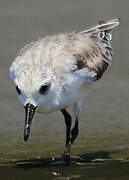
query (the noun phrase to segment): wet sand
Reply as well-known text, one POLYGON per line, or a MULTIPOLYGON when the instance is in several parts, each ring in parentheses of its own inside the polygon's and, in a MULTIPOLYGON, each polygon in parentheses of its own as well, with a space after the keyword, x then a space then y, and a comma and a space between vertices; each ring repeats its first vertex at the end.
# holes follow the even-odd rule
MULTIPOLYGON (((128 10, 129 4, 128 0, 121 1, 119 0, 96 0, 96 2, 79 0, 80 1, 63 1, 55 0, 53 4, 50 0, 45 1, 39 0, 35 1, 31 0, 25 1, 8 0, 0 2, 0 64, 0 148, 0 162, 6 162, 36 158, 36 159, 57 156, 63 151, 65 135, 65 127, 62 115, 58 112, 47 115, 42 115, 41 113, 37 113, 33 122, 30 139, 26 144, 23 140, 24 109, 17 100, 15 89, 9 77, 9 67, 17 53, 25 44, 45 35, 56 34, 60 32, 64 32, 78 30, 83 30, 103 19, 109 19, 113 17, 121 17, 120 25, 113 33, 113 38, 112 45, 114 50, 113 63, 111 67, 105 74, 101 80, 97 82, 92 91, 87 98, 81 114, 80 129, 80 134, 72 149, 72 155, 81 155, 94 154, 101 151, 108 154, 108 158, 114 160, 123 158, 128 159, 129 155, 129 87, 129 59, 128 61, 129 53, 128 47, 129 39, 129 15, 128 10)), ((8 168, 8 172, 12 173, 15 172, 23 174, 23 170, 8 168)), ((128 163, 122 164, 123 170, 123 176, 127 174, 125 170, 128 168, 128 163)), ((101 168, 97 167, 93 171, 100 172, 102 168, 107 169, 101 165, 101 168)), ((37 173, 43 170, 41 169, 36 169, 37 173)), ((28 174, 34 170, 29 171, 24 171, 28 174)), ((87 171, 92 171, 92 167, 87 171)), ((4 177, 4 169, 2 169, 3 175, 4 177)), ((87 178, 88 180, 88 175, 85 174, 87 178)))

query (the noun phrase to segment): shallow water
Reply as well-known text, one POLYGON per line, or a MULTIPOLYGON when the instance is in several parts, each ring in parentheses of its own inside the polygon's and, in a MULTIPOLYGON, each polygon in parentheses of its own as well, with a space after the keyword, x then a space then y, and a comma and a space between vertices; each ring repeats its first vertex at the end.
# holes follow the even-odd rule
POLYGON ((128 180, 129 176, 128 170, 129 166, 129 162, 124 162, 111 161, 104 163, 105 162, 97 163, 83 163, 71 165, 49 165, 45 167, 41 162, 36 163, 36 162, 27 163, 23 162, 15 164, 13 164, 9 167, 1 167, 0 169, 1 179, 12 180, 27 180, 32 179, 30 180, 40 179, 51 180, 49 179, 56 180, 67 180, 76 179, 85 180, 83 179, 90 180, 96 180, 100 179, 107 180, 128 180))
MULTIPOLYGON (((25 44, 42 36, 63 32, 77 30, 83 30, 87 27, 97 23, 99 20, 112 18, 117 16, 121 18, 120 27, 114 30, 112 43, 114 51, 113 62, 112 66, 99 82, 97 82, 92 91, 87 98, 82 110, 80 125, 80 134, 72 149, 71 155, 79 155, 86 160, 99 158, 100 159, 128 159, 129 155, 129 98, 129 63, 128 59, 129 55, 128 45, 129 41, 129 15, 128 10, 129 4, 128 0, 120 1, 122 0, 99 0, 93 1, 89 0, 85 1, 83 0, 75 1, 71 0, 67 1, 54 0, 54 4, 49 0, 45 1, 39 0, 36 1, 32 0, 24 1, 10 0, 0 1, 0 78, 0 163, 34 159, 38 160, 44 158, 55 157, 59 156, 61 152, 63 152, 65 136, 65 127, 64 122, 60 113, 44 115, 37 113, 32 124, 30 140, 26 143, 23 141, 24 109, 19 103, 16 96, 15 88, 11 82, 9 75, 9 67, 17 53, 25 44)), ((80 165, 49 167, 32 168, 28 170, 23 168, 1 167, 0 170, 2 179, 23 179, 34 178, 38 177, 46 179, 114 179, 125 179, 128 174, 128 163, 120 163, 93 164, 80 165)))

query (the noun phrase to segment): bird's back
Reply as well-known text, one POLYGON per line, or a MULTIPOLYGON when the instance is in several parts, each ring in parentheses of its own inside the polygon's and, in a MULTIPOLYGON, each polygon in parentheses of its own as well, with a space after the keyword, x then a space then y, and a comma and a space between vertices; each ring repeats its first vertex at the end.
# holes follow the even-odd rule
POLYGON ((22 64, 34 65, 39 66, 44 69, 49 69, 56 76, 63 72, 77 72, 83 69, 87 69, 90 71, 94 71, 96 74, 96 80, 100 79, 103 74, 107 68, 111 63, 112 59, 112 48, 110 43, 111 39, 111 29, 118 25, 119 24, 118 19, 117 19, 106 22, 102 22, 98 25, 92 28, 85 31, 76 33, 77 32, 56 35, 43 38, 29 44, 22 49, 18 55, 19 59, 16 63, 20 66, 22 64))

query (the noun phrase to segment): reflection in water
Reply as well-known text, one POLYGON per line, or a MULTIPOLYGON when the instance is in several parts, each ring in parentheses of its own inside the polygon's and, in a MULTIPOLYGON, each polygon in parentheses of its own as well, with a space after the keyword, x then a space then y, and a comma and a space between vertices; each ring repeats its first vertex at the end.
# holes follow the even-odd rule
POLYGON ((8 167, 1 167, 0 170, 0 178, 3 180, 3 179, 10 180, 34 180, 40 178, 38 179, 47 180, 75 180, 86 180, 101 180, 99 179, 108 180, 116 180, 114 179, 120 180, 122 179, 127 180, 129 179, 129 175, 128 171, 129 167, 129 161, 114 161, 110 160, 101 162, 96 161, 87 163, 72 163, 68 165, 62 163, 62 165, 55 165, 49 164, 47 161, 46 164, 41 160, 36 162, 33 161, 12 163, 8 164, 8 167))
POLYGON ((58 173, 54 172, 52 174, 56 176, 59 176, 52 179, 55 180, 65 180, 76 179, 81 177, 81 175, 75 175, 63 176, 58 173))

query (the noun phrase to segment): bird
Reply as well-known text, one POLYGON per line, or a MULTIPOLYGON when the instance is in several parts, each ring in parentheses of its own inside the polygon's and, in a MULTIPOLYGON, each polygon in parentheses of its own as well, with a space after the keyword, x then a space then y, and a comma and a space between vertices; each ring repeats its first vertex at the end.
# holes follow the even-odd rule
POLYGON ((96 25, 84 31, 74 31, 70 33, 60 33, 60 34, 43 37, 24 46, 17 55, 10 67, 10 75, 15 85, 18 97, 25 110, 24 137, 25 143, 28 139, 30 134, 30 130, 33 118, 35 113, 39 107, 41 108, 43 113, 51 113, 57 111, 61 112, 63 116, 65 122, 66 128, 66 133, 65 148, 63 154, 64 160, 70 160, 70 153, 71 145, 73 144, 79 133, 79 124, 81 108, 85 99, 90 88, 94 82, 100 80, 104 73, 110 66, 112 61, 112 57, 113 53, 111 44, 112 36, 111 30, 119 25, 119 18, 115 18, 107 21, 101 21, 96 25), (68 111, 69 106, 73 112, 73 118, 68 111))

